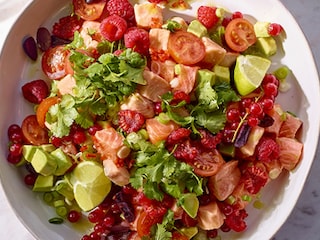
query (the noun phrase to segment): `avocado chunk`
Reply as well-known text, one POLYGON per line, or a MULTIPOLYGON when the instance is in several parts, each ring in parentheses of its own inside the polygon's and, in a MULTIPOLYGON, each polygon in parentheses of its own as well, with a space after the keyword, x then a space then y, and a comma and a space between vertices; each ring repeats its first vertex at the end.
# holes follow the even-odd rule
POLYGON ((192 20, 194 21, 191 21, 187 29, 187 33, 188 32, 192 33, 200 38, 207 35, 208 34, 207 29, 201 22, 197 20, 192 20))
POLYGON ((38 175, 34 185, 33 187, 33 191, 38 192, 46 192, 51 190, 54 184, 54 176, 52 175, 47 176, 39 175, 38 175))
POLYGON ((209 81, 211 86, 213 86, 215 83, 216 77, 214 72, 206 69, 200 69, 199 71, 198 69, 197 76, 197 81, 200 82, 201 82, 202 79, 206 79, 206 81, 209 81))
POLYGON ((270 22, 261 22, 259 21, 254 24, 254 31, 257 38, 262 37, 268 37, 271 35, 268 32, 268 28, 270 24, 270 22))
POLYGON ((56 160, 57 166, 56 170, 55 171, 54 175, 59 176, 65 174, 65 173, 72 165, 73 164, 71 158, 60 149, 62 148, 58 148, 51 152, 51 154, 54 158, 56 160))
POLYGON ((54 145, 50 144, 44 144, 39 146, 29 145, 23 145, 22 149, 22 153, 23 157, 26 161, 31 162, 33 158, 33 156, 37 149, 41 149, 47 152, 50 152, 56 149, 56 147, 54 145))
POLYGON ((277 45, 275 39, 272 37, 262 37, 257 39, 257 46, 266 57, 269 57, 273 55, 277 52, 277 45))
POLYGON ((216 77, 216 82, 219 83, 223 82, 230 83, 230 71, 228 67, 221 66, 217 65, 215 65, 213 69, 214 72, 216 77))
POLYGON ((36 149, 33 155, 31 160, 31 164, 36 172, 44 176, 53 175, 55 172, 57 168, 57 163, 54 157, 49 153, 39 148, 37 149, 36 149))

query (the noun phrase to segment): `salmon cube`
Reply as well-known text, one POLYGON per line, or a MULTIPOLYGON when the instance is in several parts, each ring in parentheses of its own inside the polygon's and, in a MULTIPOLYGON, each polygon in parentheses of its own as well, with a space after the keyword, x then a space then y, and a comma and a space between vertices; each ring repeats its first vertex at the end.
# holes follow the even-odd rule
POLYGON ((302 121, 299 118, 295 117, 289 113, 285 113, 286 115, 285 120, 282 124, 280 128, 279 135, 279 137, 284 137, 295 138, 296 136, 296 134, 302 125, 302 121))
POLYGON ((73 89, 76 85, 76 81, 72 75, 70 74, 67 75, 59 81, 57 81, 57 86, 59 93, 60 94, 62 95, 69 94, 73 96, 73 89))
POLYGON ((277 137, 277 142, 280 148, 280 153, 279 160, 285 169, 289 170, 289 171, 294 169, 300 160, 301 158, 303 148, 303 144, 296 140, 296 139, 285 137, 279 137, 278 139, 277 137))
POLYGON ((167 51, 168 47, 168 43, 170 34, 170 31, 165 29, 155 28, 154 28, 149 31, 150 47, 151 49, 158 50, 162 50, 167 51))
POLYGON ((139 27, 147 29, 154 28, 160 28, 163 24, 163 19, 162 10, 157 4, 153 3, 145 3, 141 4, 136 4, 134 7, 135 17, 138 28, 139 27))
POLYGON ((205 46, 205 51, 206 51, 204 59, 202 61, 205 63, 210 64, 213 66, 220 63, 224 58, 226 54, 226 50, 218 44, 211 40, 210 38, 206 37, 202 37, 201 39, 205 46))

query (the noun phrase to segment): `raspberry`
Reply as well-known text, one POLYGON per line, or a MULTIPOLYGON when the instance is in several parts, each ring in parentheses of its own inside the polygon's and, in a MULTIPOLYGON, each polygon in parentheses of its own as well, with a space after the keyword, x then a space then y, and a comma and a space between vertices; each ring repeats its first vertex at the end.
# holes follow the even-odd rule
POLYGON ((193 163, 196 157, 199 156, 200 153, 198 148, 192 144, 190 140, 189 139, 179 144, 176 148, 174 152, 174 157, 179 160, 184 161, 188 163, 193 163))
POLYGON ((263 168, 256 165, 253 165, 246 168, 242 176, 244 180, 244 185, 246 190, 251 194, 257 194, 261 189, 267 182, 268 178, 268 174, 266 172, 263 168))
POLYGON ((37 104, 38 104, 49 95, 49 90, 48 86, 44 80, 38 79, 40 80, 35 80, 25 84, 25 85, 22 86, 22 92, 25 99, 32 103, 37 104))
POLYGON ((166 141, 167 145, 173 146, 174 145, 180 143, 189 138, 191 131, 191 130, 184 128, 179 128, 179 129, 172 131, 168 137, 166 141))
POLYGON ((127 23, 125 19, 116 15, 112 15, 110 16, 109 16, 102 21, 100 27, 101 35, 107 40, 111 42, 119 40, 122 38, 127 28, 127 23))
POLYGON ((110 15, 117 15, 123 18, 128 21, 129 20, 131 21, 134 17, 134 9, 131 3, 127 0, 109 0, 107 3, 106 8, 110 15))
POLYGON ((59 21, 54 24, 53 27, 52 33, 57 37, 64 39, 67 39, 72 40, 74 36, 74 32, 79 31, 83 23, 83 20, 79 19, 76 15, 72 16, 67 16, 59 19, 59 21))
POLYGON ((267 163, 278 158, 279 158, 280 150, 279 145, 271 138, 270 138, 265 137, 260 140, 258 145, 257 146, 256 151, 257 159, 263 162, 265 162, 267 163))
POLYGON ((124 35, 124 42, 126 47, 129 48, 130 48, 139 53, 143 55, 148 55, 149 49, 150 44, 149 35, 147 31, 143 29, 135 27, 132 27, 128 29, 124 35))
POLYGON ((220 133, 216 135, 214 135, 208 131, 204 130, 200 130, 201 138, 201 143, 203 147, 210 150, 215 149, 216 149, 216 146, 221 142, 222 138, 222 134, 220 133))
POLYGON ((209 29, 213 27, 219 20, 219 19, 216 14, 216 8, 214 7, 205 6, 200 6, 197 12, 198 17, 198 19, 205 27, 209 29))
POLYGON ((128 133, 135 132, 141 129, 145 122, 145 120, 144 116, 140 113, 136 111, 130 110, 123 110, 118 113, 119 120, 118 118, 118 122, 119 126, 124 132, 128 133))
POLYGON ((235 209, 230 215, 226 216, 225 223, 229 228, 237 232, 241 232, 245 230, 247 226, 245 221, 244 220, 248 215, 245 209, 235 209))
POLYGON ((185 101, 188 105, 189 104, 191 100, 189 95, 182 91, 176 91, 175 93, 174 91, 173 99, 171 103, 171 104, 175 105, 173 104, 177 104, 181 102, 181 101, 185 101))

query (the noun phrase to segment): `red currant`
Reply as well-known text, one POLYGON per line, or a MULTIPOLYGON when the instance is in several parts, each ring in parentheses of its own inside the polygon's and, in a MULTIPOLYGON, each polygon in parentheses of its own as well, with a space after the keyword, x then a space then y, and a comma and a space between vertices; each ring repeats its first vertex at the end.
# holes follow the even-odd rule
POLYGON ((276 84, 272 83, 269 83, 265 84, 263 88, 264 90, 264 94, 269 97, 276 97, 278 94, 278 86, 277 88, 276 84))
POLYGON ((263 86, 269 83, 273 83, 277 86, 279 87, 279 83, 280 85, 279 80, 274 76, 276 75, 270 74, 266 74, 263 80, 262 85, 263 86))
POLYGON ((54 136, 51 137, 51 142, 55 147, 59 147, 62 146, 62 139, 54 136))
POLYGON ((216 238, 218 236, 218 232, 217 229, 212 229, 214 230, 208 230, 207 233, 207 237, 210 238, 216 238))
POLYGON ((253 127, 258 125, 259 121, 259 119, 258 118, 253 116, 249 116, 247 121, 249 125, 249 126, 253 127))
POLYGON ((22 155, 22 148, 24 146, 20 143, 14 143, 9 147, 9 151, 12 156, 21 157, 22 155))
POLYGON ((249 113, 255 116, 261 116, 263 113, 263 109, 259 103, 252 103, 249 110, 251 112, 249 113))
POLYGON ((68 215, 67 217, 69 222, 74 223, 79 221, 81 217, 81 213, 75 210, 71 210, 68 215))
POLYGON ((25 175, 24 179, 24 183, 29 186, 33 186, 36 180, 37 176, 36 174, 30 173, 26 175, 25 175))
POLYGON ((92 126, 88 129, 88 133, 92 136, 95 135, 96 132, 103 129, 102 128, 99 124, 98 124, 96 124, 92 126))
POLYGON ((92 223, 96 223, 100 221, 104 218, 105 214, 103 210, 99 208, 98 208, 94 210, 88 214, 88 220, 92 223))
POLYGON ((107 229, 111 228, 114 224, 115 222, 115 218, 112 216, 106 216, 103 220, 103 226, 107 229))
POLYGON ((21 160, 21 156, 15 156, 9 153, 7 157, 7 161, 12 164, 16 164, 20 162, 21 160))
POLYGON ((73 135, 73 141, 74 143, 79 145, 85 142, 86 140, 86 135, 84 131, 76 131, 73 135))
POLYGON ((240 113, 238 108, 232 108, 228 110, 226 116, 228 121, 232 122, 236 122, 240 120, 240 113))
POLYGON ((272 109, 274 104, 274 101, 270 98, 263 98, 261 101, 261 103, 263 107, 264 111, 267 111, 272 109))

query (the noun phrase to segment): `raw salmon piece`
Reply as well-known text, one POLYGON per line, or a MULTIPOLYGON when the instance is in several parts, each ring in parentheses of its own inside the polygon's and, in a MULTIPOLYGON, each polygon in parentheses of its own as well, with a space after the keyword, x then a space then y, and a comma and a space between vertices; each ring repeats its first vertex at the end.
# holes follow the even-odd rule
POLYGON ((117 158, 117 153, 119 149, 123 146, 123 143, 124 137, 113 128, 111 127, 107 127, 99 131, 97 131, 93 137, 93 142, 95 147, 97 151, 101 156, 102 160, 109 160, 116 161, 118 157, 117 158))
POLYGON ((203 58, 202 62, 210 64, 213 66, 220 63, 224 58, 226 54, 226 50, 218 44, 211 40, 210 38, 206 37, 202 37, 201 39, 205 46, 205 51, 206 51, 204 59, 203 58))
POLYGON ((212 191, 215 196, 219 201, 223 201, 228 198, 240 181, 241 173, 238 167, 238 161, 232 160, 222 165, 219 170, 218 173, 213 176, 209 178, 208 185, 208 186, 211 192, 212 191))
POLYGON ((196 82, 197 72, 199 68, 197 67, 185 66, 187 65, 179 64, 180 67, 178 76, 171 81, 170 84, 174 91, 182 91, 188 94, 192 91, 196 82))
POLYGON ((302 126, 302 122, 299 118, 295 117, 289 113, 285 113, 286 115, 285 120, 281 126, 279 133, 279 137, 282 137, 295 138, 297 132, 300 128, 302 126))
POLYGON ((199 207, 197 218, 198 222, 198 225, 201 229, 206 230, 218 229, 223 225, 225 216, 224 215, 219 208, 217 203, 215 201, 203 206, 199 207))
POLYGON ((146 129, 148 133, 151 143, 155 144, 160 141, 165 140, 166 140, 170 133, 174 130, 178 129, 179 127, 180 126, 172 121, 170 121, 166 124, 160 123, 156 118, 146 119, 146 129))
POLYGON ((283 115, 284 113, 280 106, 281 105, 275 104, 273 109, 269 111, 268 110, 268 115, 272 117, 274 121, 274 123, 270 126, 266 128, 265 127, 266 132, 276 134, 274 135, 278 136, 280 129, 284 119, 283 115))
POLYGON ((154 117, 155 113, 154 112, 154 106, 153 102, 142 96, 138 93, 134 93, 133 95, 129 96, 127 100, 121 105, 120 109, 123 110, 132 110, 136 111, 140 113, 146 118, 150 118, 154 117))
POLYGON ((104 171, 105 175, 114 183, 117 185, 122 186, 129 184, 130 176, 129 171, 124 167, 117 167, 114 161, 108 159, 103 161, 104 171))
POLYGON ((280 137, 276 140, 279 145, 280 149, 280 153, 279 160, 285 169, 289 170, 289 171, 294 169, 298 163, 301 158, 303 148, 303 144, 293 138, 284 137, 280 137))
POLYGON ((154 28, 149 31, 150 48, 156 50, 164 50, 164 51, 168 50, 168 44, 170 33, 170 31, 165 29, 155 28, 154 28))
POLYGON ((59 81, 57 82, 57 86, 59 93, 60 94, 62 95, 69 94, 73 96, 74 96, 73 91, 73 89, 76 85, 76 81, 72 75, 70 74, 67 75, 59 81))
POLYGON ((147 83, 146 85, 139 85, 138 90, 138 91, 141 95, 154 102, 160 102, 161 100, 161 96, 171 90, 171 88, 168 82, 164 79, 158 75, 148 70, 144 70, 143 75, 143 76, 147 83))
POLYGON ((84 21, 82 28, 80 32, 80 35, 83 39, 85 45, 87 49, 96 49, 98 44, 98 42, 102 41, 104 39, 101 34, 100 29, 100 22, 94 21, 84 21))
POLYGON ((163 24, 163 19, 162 10, 157 4, 153 3, 144 3, 142 4, 136 4, 134 5, 135 19, 138 27, 149 29, 152 28, 160 28, 163 24))
POLYGON ((173 61, 171 60, 167 60, 163 62, 161 61, 152 61, 151 64, 151 71, 165 79, 168 83, 169 82, 175 77, 175 67, 176 63, 173 61))

